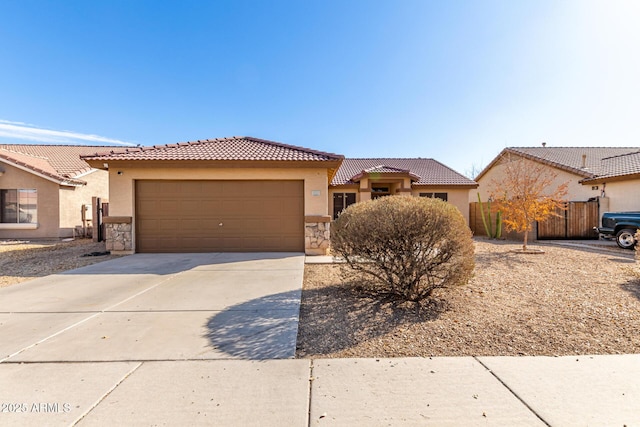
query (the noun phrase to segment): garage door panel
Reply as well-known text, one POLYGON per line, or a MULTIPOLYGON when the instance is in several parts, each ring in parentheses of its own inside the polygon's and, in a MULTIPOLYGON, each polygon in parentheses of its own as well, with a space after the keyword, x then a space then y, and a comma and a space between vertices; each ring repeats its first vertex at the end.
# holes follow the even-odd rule
POLYGON ((138 200, 139 205, 138 209, 146 212, 148 211, 152 211, 157 209, 157 201, 153 200, 138 200))
POLYGON ((261 206, 260 211, 266 216, 281 216, 285 215, 291 208, 296 209, 295 204, 293 207, 287 200, 279 200, 278 203, 274 203, 264 204, 261 206))
POLYGON ((178 221, 171 219, 161 219, 157 220, 144 220, 138 221, 137 232, 142 233, 150 233, 156 231, 169 231, 174 229, 178 227, 178 221))
POLYGON ((304 226, 303 225, 301 221, 284 221, 279 225, 286 235, 290 235, 294 233, 297 230, 304 226))
MULTIPOLYGON (((212 214, 220 208, 220 202, 218 201, 206 199, 200 201, 200 210, 204 213, 210 212, 212 214)), ((211 194, 207 194, 207 197, 213 197, 213 195, 211 194)))
POLYGON ((203 226, 203 222, 198 219, 191 219, 184 218, 179 221, 178 227, 180 232, 185 233, 197 232, 201 231, 205 232, 207 230, 203 226))
POLYGON ((138 252, 194 252, 217 251, 304 251, 304 202, 302 181, 137 181, 136 186, 136 242, 138 252))
MULTIPOLYGON (((203 210, 200 201, 193 199, 188 199, 177 199, 172 202, 175 203, 180 203, 179 208, 181 215, 186 215, 188 216, 196 214, 200 214, 203 210)), ((176 210, 174 206, 172 210, 176 210)))
MULTIPOLYGON (((220 215, 224 216, 247 215, 250 211, 246 207, 246 203, 240 199, 227 199, 220 203, 220 204, 216 210, 220 215)), ((234 193, 233 198, 238 197, 234 193)))
POLYGON ((250 213, 264 215, 270 215, 265 210, 266 205, 274 204, 272 203, 266 203, 261 200, 245 200, 242 207, 245 212, 250 213))

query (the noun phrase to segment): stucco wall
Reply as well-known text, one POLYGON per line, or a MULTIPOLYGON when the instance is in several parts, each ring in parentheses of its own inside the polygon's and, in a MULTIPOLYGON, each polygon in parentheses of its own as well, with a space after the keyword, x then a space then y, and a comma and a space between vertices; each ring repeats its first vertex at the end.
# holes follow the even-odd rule
MULTIPOLYGON (((148 179, 187 180, 304 180, 304 198, 305 216, 321 216, 329 214, 327 199, 328 178, 326 168, 280 168, 276 169, 262 168, 129 168, 111 166, 109 172, 110 193, 109 198, 109 216, 134 217, 135 201, 135 181, 148 179)), ((135 243, 135 220, 133 226, 133 239, 135 243)))
MULTIPOLYGON (((411 193, 398 193, 401 194, 410 194, 418 198, 420 193, 429 192, 444 192, 448 194, 448 201, 459 209, 468 224, 469 218, 468 195, 470 190, 448 187, 437 187, 424 187, 412 189, 411 193)), ((362 195, 365 194, 369 197, 369 193, 362 193, 358 192, 358 189, 351 187, 333 187, 329 189, 328 198, 329 214, 333 216, 333 193, 345 193, 356 192, 356 202, 359 202, 363 200, 362 195)))
POLYGON ((468 204, 470 189, 463 189, 448 187, 434 187, 417 188, 412 191, 412 195, 417 196, 421 193, 428 192, 443 192, 448 194, 448 199, 447 201, 457 207, 460 211, 468 225, 469 221, 469 204, 468 204))
POLYGON ((37 189, 37 207, 38 223, 36 229, 10 229, 11 225, 4 224, 0 224, 0 239, 41 239, 58 238, 59 210, 59 185, 38 176, 2 162, 0 162, 0 169, 5 172, 0 178, 0 189, 37 189))
MULTIPOLYGON (((574 201, 586 201, 590 198, 600 196, 601 185, 597 190, 593 190, 591 185, 586 186, 579 183, 584 177, 565 171, 547 166, 557 173, 557 177, 553 183, 551 188, 556 188, 563 183, 568 182, 568 193, 565 200, 574 201)), ((506 163, 498 163, 477 180, 479 187, 469 192, 468 202, 477 202, 477 194, 480 193, 483 202, 487 200, 491 191, 493 179, 498 182, 503 180, 505 176, 506 163)), ((512 155, 511 158, 515 161, 521 157, 512 155)), ((525 158, 525 162, 538 163, 525 158)))
POLYGON ((83 204, 88 206, 87 218, 91 218, 92 213, 91 210, 92 197, 95 196, 107 200, 109 193, 109 176, 107 171, 100 170, 96 170, 88 175, 83 175, 80 179, 87 182, 87 185, 79 187, 61 187, 60 192, 60 237, 69 237, 73 235, 73 231, 76 226, 82 226, 81 215, 81 208, 83 204))
POLYGON ((640 179, 633 179, 633 180, 613 182, 606 183, 606 194, 609 199, 609 211, 640 211, 640 179))

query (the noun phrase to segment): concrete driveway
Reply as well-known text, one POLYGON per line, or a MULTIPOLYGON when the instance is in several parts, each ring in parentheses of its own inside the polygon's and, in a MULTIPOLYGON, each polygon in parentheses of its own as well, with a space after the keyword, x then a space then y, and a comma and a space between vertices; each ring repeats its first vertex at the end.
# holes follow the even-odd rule
POLYGON ((0 289, 0 426, 66 426, 145 425, 298 426, 418 425, 439 426, 576 426, 593 425, 640 426, 640 383, 640 355, 540 357, 488 357, 365 359, 293 359, 303 271, 302 254, 206 254, 198 255, 136 255, 0 289))
POLYGON ((212 253, 208 254, 138 254, 0 289, 0 362, 33 362, 191 360, 238 358, 243 359, 294 358, 303 273, 304 255, 291 253, 258 253, 254 254, 212 253))
POLYGON ((297 253, 212 254, 138 254, 27 282, 0 290, 0 426, 77 425, 148 425, 153 418, 159 424, 188 425, 233 424, 246 418, 244 425, 299 425, 307 416, 309 361, 263 359, 289 359, 294 358, 305 256, 297 253), (243 405, 264 408, 259 417, 243 405))

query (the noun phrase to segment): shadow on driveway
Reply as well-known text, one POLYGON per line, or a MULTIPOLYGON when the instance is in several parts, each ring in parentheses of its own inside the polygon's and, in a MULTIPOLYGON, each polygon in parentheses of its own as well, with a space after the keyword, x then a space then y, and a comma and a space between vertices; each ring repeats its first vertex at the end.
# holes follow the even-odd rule
POLYGON ((207 330, 206 337, 212 345, 220 351, 237 358, 255 360, 293 358, 295 354, 299 315, 299 309, 301 290, 296 290, 263 297, 232 306, 211 317, 206 324, 207 330))

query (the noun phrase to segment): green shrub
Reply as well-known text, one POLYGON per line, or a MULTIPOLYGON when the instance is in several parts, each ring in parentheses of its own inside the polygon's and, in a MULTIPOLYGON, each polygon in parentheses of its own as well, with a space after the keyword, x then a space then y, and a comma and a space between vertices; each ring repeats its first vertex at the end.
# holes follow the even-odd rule
POLYGON ((474 248, 471 232, 461 214, 456 207, 439 199, 395 196, 391 196, 355 204, 346 209, 331 226, 331 247, 334 254, 344 258, 349 269, 364 274, 377 289, 394 294, 407 301, 418 301, 430 296, 435 289, 468 283, 474 268, 474 248))

